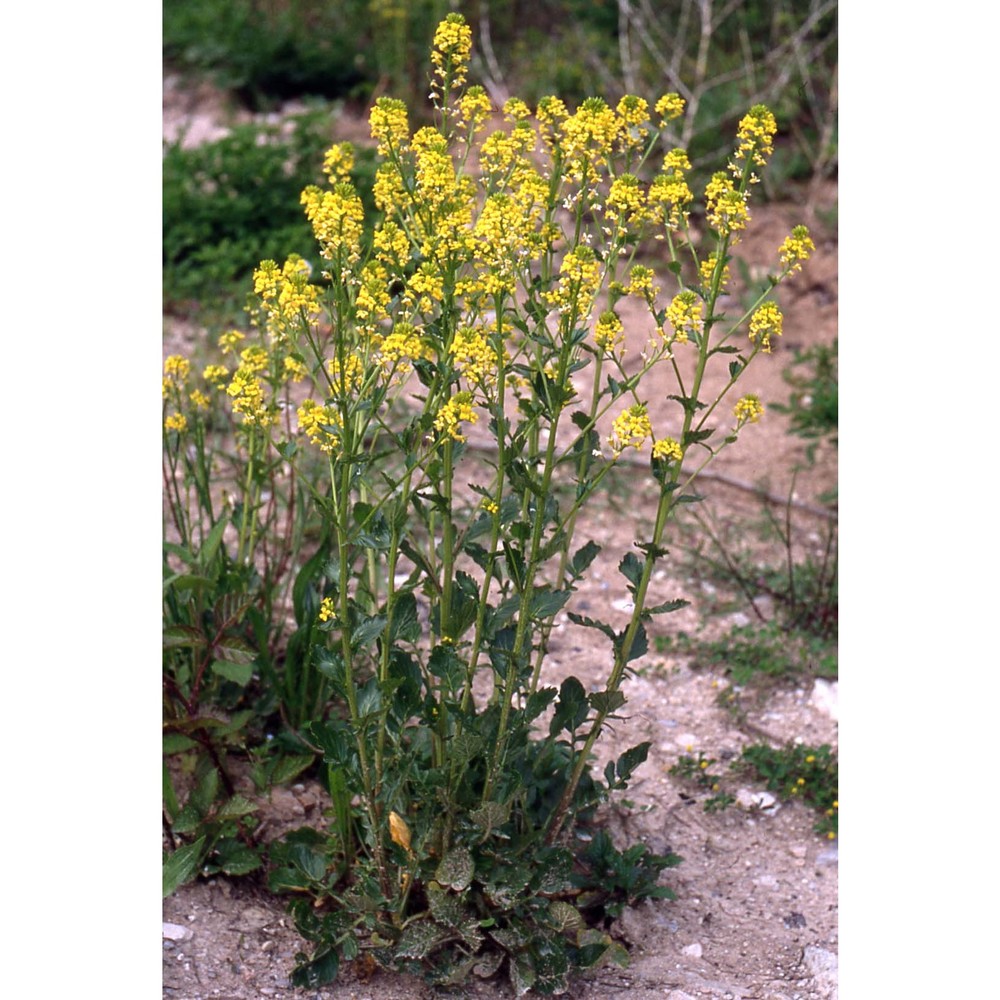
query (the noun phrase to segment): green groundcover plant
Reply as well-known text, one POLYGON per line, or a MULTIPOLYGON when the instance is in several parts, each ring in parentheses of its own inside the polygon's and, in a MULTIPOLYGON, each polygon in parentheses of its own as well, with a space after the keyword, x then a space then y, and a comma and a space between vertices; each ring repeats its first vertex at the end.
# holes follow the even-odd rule
MULTIPOLYGON (((673 895, 658 876, 681 859, 635 844, 621 850, 593 823, 596 807, 627 785, 650 748, 642 742, 592 774, 594 744, 623 710, 629 666, 647 651, 647 623, 686 605, 682 598, 654 604, 646 598, 675 510, 692 501, 695 476, 764 411, 759 398, 737 389, 742 376, 781 332, 782 314, 767 297, 814 249, 804 226, 778 246, 769 289, 741 316, 719 313, 730 256, 749 220, 749 195, 772 149, 777 124, 765 106, 754 106, 740 124, 729 171, 714 174, 704 194, 708 250, 698 250, 690 230, 689 158, 669 141, 681 98, 586 100, 572 114, 557 97, 544 98, 534 113, 516 97, 505 104, 500 124, 483 89, 465 84, 472 39, 463 17, 451 13, 438 27, 432 52, 434 124, 411 131, 405 104, 383 96, 370 113, 379 159, 373 194, 380 213, 369 253, 362 253, 363 205, 349 178, 353 150, 336 144, 324 159, 329 187, 308 186, 301 199, 316 236, 320 261, 263 261, 255 273, 250 330, 222 334, 222 360, 197 372, 188 357, 169 356, 164 375, 164 458, 168 503, 166 571, 166 700, 171 740, 217 752, 207 719, 220 707, 236 713, 222 729, 231 740, 234 718, 280 716, 289 745, 317 755, 332 802, 327 830, 301 830, 271 848, 269 886, 292 895, 295 924, 316 949, 296 970, 295 983, 315 986, 358 955, 444 984, 505 973, 516 992, 563 993, 571 970, 626 957, 605 929, 627 904, 673 895), (576 538, 580 517, 625 452, 646 450, 658 498, 652 522, 617 564, 635 608, 623 629, 572 611, 572 594, 601 550, 593 540, 576 538), (570 676, 558 688, 544 684, 545 658, 556 617, 566 609, 572 623, 607 639, 609 669, 598 691, 570 676), (638 360, 628 359, 618 304, 628 295, 646 304, 655 330, 638 360), (671 426, 653 428, 642 387, 649 372, 665 368, 677 377, 671 426), (636 256, 655 237, 675 293, 663 294, 659 276, 636 256), (726 372, 722 391, 702 399, 713 366, 726 372)), ((260 751, 257 773, 266 781, 267 755, 260 751)))

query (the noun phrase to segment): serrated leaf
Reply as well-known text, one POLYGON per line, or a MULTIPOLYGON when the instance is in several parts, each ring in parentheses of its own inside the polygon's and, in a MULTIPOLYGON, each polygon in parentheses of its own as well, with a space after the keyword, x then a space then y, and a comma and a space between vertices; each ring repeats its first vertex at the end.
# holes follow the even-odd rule
POLYGON ((224 636, 213 643, 212 652, 216 660, 239 666, 249 665, 255 660, 257 653, 249 642, 238 636, 224 636))
POLYGON ((218 809, 216 815, 220 820, 235 819, 252 813, 256 811, 258 807, 256 803, 239 794, 234 795, 218 809))
POLYGON ((335 980, 339 971, 339 957, 335 949, 331 948, 325 950, 321 949, 316 952, 311 960, 296 967, 291 978, 292 985, 307 988, 313 988, 329 984, 335 980))
POLYGON ((586 692, 581 682, 574 676, 570 676, 563 681, 560 687, 559 698, 550 725, 549 736, 554 736, 564 729, 572 734, 586 719, 589 712, 589 705, 586 692))
POLYGON ((571 561, 570 568, 574 577, 580 577, 586 570, 601 551, 601 546, 592 541, 589 541, 575 553, 571 561))
POLYGON ((651 744, 647 741, 625 751, 618 759, 616 763, 616 773, 619 780, 624 781, 629 779, 635 768, 646 761, 651 744))
POLYGON ((270 773, 270 782, 275 785, 279 785, 289 782, 298 776, 312 764, 315 759, 315 755, 309 754, 307 755, 295 755, 283 756, 278 759, 270 773))
POLYGON ((464 891, 471 883, 475 873, 475 864, 471 853, 467 847, 457 846, 448 851, 436 869, 435 876, 436 881, 457 891, 464 891))
POLYGON ((643 617, 673 612, 688 606, 690 602, 684 599, 678 599, 666 602, 643 610, 643 617))
POLYGON ((463 766, 482 752, 485 742, 481 735, 465 731, 452 738, 449 742, 448 759, 456 766, 463 766))
POLYGON ((537 587, 532 595, 530 603, 530 613, 533 618, 550 619, 563 608, 571 596, 571 590, 552 590, 547 587, 537 587))
POLYGON ((428 956, 436 944, 447 936, 447 932, 430 920, 421 920, 409 924, 403 932, 395 948, 395 955, 400 958, 422 959, 428 956))
POLYGON ((643 564, 633 552, 627 552, 620 562, 618 568, 621 573, 630 581, 629 592, 635 594, 641 578, 643 570, 643 564))
POLYGON ((577 930, 585 926, 582 916, 574 906, 564 901, 555 900, 550 903, 549 912, 549 917, 555 929, 562 933, 577 930))
POLYGON ((207 640, 201 629, 194 626, 182 625, 167 626, 163 631, 163 649, 184 647, 203 648, 207 645, 207 640))
POLYGON ((490 801, 483 804, 480 808, 473 810, 469 813, 470 820, 482 834, 484 840, 489 836, 495 827, 502 826, 509 818, 511 806, 510 802, 503 804, 494 801, 490 801))
POLYGON ((617 635, 614 629, 606 623, 584 616, 572 612, 568 612, 569 619, 574 623, 584 627, 594 628, 600 631, 613 641, 616 639, 617 635))
POLYGON ((589 697, 590 705, 597 711, 609 715, 621 707, 627 702, 625 696, 620 690, 611 692, 598 692, 592 693, 589 697))
POLYGON ((241 686, 248 684, 253 675, 253 668, 249 663, 244 665, 218 660, 214 660, 211 665, 212 672, 241 686))
POLYGON ((351 637, 351 646, 357 649, 363 648, 381 636, 385 628, 387 619, 384 615, 375 615, 367 618, 358 625, 354 630, 351 637))
POLYGON ((206 838, 204 834, 193 843, 177 849, 164 860, 163 867, 163 898, 169 896, 180 886, 191 880, 196 873, 199 867, 206 838))
POLYGON ((237 840, 233 839, 227 839, 217 843, 215 862, 219 869, 229 875, 243 875, 255 870, 262 865, 262 860, 258 852, 237 840))

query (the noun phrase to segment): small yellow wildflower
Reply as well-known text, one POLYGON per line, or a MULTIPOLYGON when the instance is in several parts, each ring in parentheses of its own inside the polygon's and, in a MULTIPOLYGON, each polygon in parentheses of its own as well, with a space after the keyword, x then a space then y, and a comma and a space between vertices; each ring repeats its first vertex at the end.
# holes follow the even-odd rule
POLYGON ((187 421, 185 416, 179 413, 175 413, 168 416, 164 423, 165 430, 180 433, 184 432, 187 427, 187 421))
POLYGON ((660 117, 659 127, 663 128, 667 121, 674 119, 683 114, 685 105, 685 101, 676 93, 671 92, 664 95, 654 104, 654 109, 660 117))
POLYGON ((177 384, 181 384, 186 381, 190 372, 190 361, 181 355, 169 355, 164 362, 164 374, 172 381, 177 384))
POLYGON ((615 418, 608 441, 616 459, 627 447, 633 447, 639 450, 647 438, 652 438, 652 429, 645 404, 637 403, 632 406, 615 418))
POLYGON ((222 334, 218 340, 218 345, 224 354, 235 353, 238 346, 246 337, 240 330, 232 329, 222 334))
POLYGON ((703 304, 693 291, 685 290, 675 296, 666 310, 666 317, 674 332, 671 342, 687 343, 690 334, 696 338, 700 336, 704 327, 704 317, 703 304))
POLYGON ((332 183, 348 182, 350 178, 350 173, 354 165, 354 150, 351 142, 342 142, 332 146, 325 155, 323 163, 323 171, 329 178, 332 183))
POLYGON ((255 345, 247 348, 241 352, 240 356, 242 363, 241 367, 246 369, 254 373, 259 373, 265 371, 268 365, 268 356, 267 352, 264 348, 255 345))
POLYGON ((360 197, 351 183, 339 182, 329 191, 323 191, 314 185, 306 186, 299 200, 304 207, 306 216, 312 227, 323 258, 329 260, 337 259, 352 263, 360 258, 364 211, 360 197))
POLYGON ((816 759, 814 755, 810 754, 805 758, 805 762, 808 763, 814 763, 816 759))
MULTIPOLYGON (((379 154, 386 155, 393 151, 397 152, 406 146, 410 135, 406 104, 402 100, 386 97, 381 97, 376 100, 369 117, 371 137, 377 141, 379 154)), ((391 165, 387 164, 390 170, 394 169, 391 165)))
MULTIPOLYGON (((717 266, 717 256, 713 254, 699 264, 699 269, 701 280, 707 295, 717 266)), ((728 284, 730 277, 730 271, 728 263, 723 266, 719 287, 720 292, 725 290, 728 284)))
POLYGON ((738 426, 741 426, 748 422, 752 423, 756 423, 764 412, 764 408, 758 396, 754 394, 747 394, 740 398, 733 410, 738 422, 738 426))
POLYGON ((599 348, 610 353, 624 340, 623 325, 620 319, 613 310, 606 310, 600 314, 594 330, 594 341, 599 348))
POLYGON ((300 361, 290 356, 286 356, 283 363, 285 377, 289 380, 297 383, 302 381, 308 373, 306 366, 300 361))
MULTIPOLYGON (((280 271, 275 261, 268 259, 261 261, 259 266, 254 272, 253 278, 254 284, 254 292, 265 302, 275 298, 277 294, 277 287, 280 276, 280 271)), ((220 337, 220 346, 222 346, 222 341, 220 337)))
POLYGON ((802 224, 793 228, 790 236, 785 239, 779 250, 779 256, 782 267, 788 274, 795 273, 800 270, 803 262, 808 260, 815 247, 807 227, 802 224))
POLYGON ((497 515, 500 509, 498 504, 494 501, 484 498, 481 505, 484 509, 492 515, 497 515))
POLYGON ((803 786, 807 783, 806 782, 804 778, 801 777, 797 779, 797 783, 799 786, 803 786))
POLYGON ((672 461, 681 461, 683 457, 683 452, 679 443, 673 438, 667 437, 654 442, 652 450, 653 459, 672 461))
POLYGON ((716 172, 706 187, 706 216, 709 225, 722 236, 729 235, 735 236, 732 242, 736 243, 736 234, 745 228, 750 218, 744 195, 735 189, 729 177, 723 172, 716 172))
POLYGON ((264 426, 272 421, 264 393, 263 387, 256 377, 256 372, 250 368, 242 367, 235 372, 226 392, 233 400, 232 406, 234 411, 243 415, 245 424, 264 426))
POLYGON ((628 225, 634 225, 641 222, 645 216, 645 195, 640 186, 637 178, 631 174, 623 174, 613 180, 606 202, 606 216, 610 220, 618 223, 625 215, 628 225))
POLYGON ((341 429, 340 416, 332 406, 322 406, 312 399, 306 399, 297 411, 299 431, 306 434, 311 442, 327 454, 331 453, 339 446, 340 440, 337 432, 341 429))
POLYGON ((331 390, 342 396, 348 396, 359 391, 364 381, 364 364, 361 358, 356 354, 350 353, 345 356, 343 367, 337 358, 330 359, 327 363, 327 369, 333 385, 331 390))
POLYGON ((229 370, 223 365, 210 364, 203 370, 202 375, 203 379, 217 389, 222 389, 229 377, 229 370))
POLYGON ((320 608, 318 613, 318 617, 321 622, 325 622, 335 618, 335 605, 332 597, 324 597, 321 602, 320 608))
MULTIPOLYGON (((457 13, 449 13, 439 25, 435 33, 431 58, 435 66, 435 73, 442 85, 447 85, 454 90, 460 89, 465 80, 472 46, 472 32, 464 17, 457 13)), ((438 86, 435 82, 435 92, 438 86)))
POLYGON ((658 294, 661 288, 654 284, 655 272, 651 269, 643 265, 634 265, 629 272, 629 284, 627 288, 627 293, 644 299, 648 302, 652 301, 658 294))
MULTIPOLYGON (((738 144, 735 155, 735 161, 731 166, 732 171, 738 175, 742 173, 743 165, 749 157, 754 165, 765 166, 767 157, 773 153, 773 138, 777 130, 776 122, 773 114, 765 105, 759 104, 752 107, 740 122, 738 130, 738 144)), ((757 178, 751 174, 750 181, 755 183, 757 178)))
POLYGON ((770 353, 771 349, 770 340, 771 336, 781 336, 782 330, 783 317, 775 302, 766 302, 757 309, 751 318, 749 329, 749 339, 756 345, 760 346, 766 353, 770 353))
POLYGON ((196 389, 190 393, 190 399, 195 408, 202 411, 207 411, 210 406, 210 401, 208 396, 196 389))
POLYGON ((466 441, 459 427, 462 422, 474 423, 478 421, 478 415, 472 408, 472 392, 463 391, 455 394, 441 407, 436 416, 434 422, 435 428, 457 441, 466 441))
POLYGON ((829 831, 827 834, 827 839, 831 840, 836 839, 836 833, 833 831, 829 831))

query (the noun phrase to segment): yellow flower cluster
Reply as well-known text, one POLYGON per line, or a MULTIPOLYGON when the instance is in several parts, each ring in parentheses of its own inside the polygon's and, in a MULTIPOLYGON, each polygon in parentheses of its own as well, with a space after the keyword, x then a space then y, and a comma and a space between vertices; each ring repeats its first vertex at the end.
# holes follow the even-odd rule
POLYGON ((783 316, 776 304, 772 302, 766 302, 757 309, 751 318, 749 329, 749 338, 754 344, 759 346, 767 353, 771 352, 770 337, 782 335, 783 316))
MULTIPOLYGON (((218 340, 218 344, 223 354, 235 353, 237 347, 246 337, 241 331, 233 329, 226 332, 221 335, 218 340)), ((264 264, 273 264, 273 262, 264 262, 264 264)), ((256 274, 255 276, 255 285, 256 283, 256 274)))
POLYGON ((291 356, 285 356, 283 366, 285 377, 290 381, 298 383, 302 381, 308 373, 306 366, 299 360, 291 356))
POLYGON ((645 195, 636 176, 626 173, 614 179, 611 185, 606 202, 605 217, 614 222, 618 222, 624 217, 628 225, 639 225, 646 216, 645 195))
POLYGON ((683 113, 685 105, 685 101, 676 93, 671 92, 662 96, 654 105, 654 109, 660 117, 659 127, 663 128, 667 121, 680 117, 683 113))
POLYGON ((223 365, 211 364, 206 366, 202 373, 202 378, 216 389, 222 389, 229 378, 229 370, 223 365))
POLYGON ((706 187, 706 212, 708 224, 721 236, 733 235, 733 243, 737 242, 737 233, 745 228, 750 218, 744 195, 735 189, 729 177, 723 172, 716 172, 706 187))
POLYGON ((555 96, 546 96, 540 99, 536 111, 536 117, 539 127, 539 132, 547 148, 552 151, 555 147, 557 141, 555 130, 559 128, 561 123, 568 117, 569 113, 563 101, 555 96))
POLYGON ((652 269, 644 265, 634 265, 629 272, 629 283, 626 289, 627 293, 642 298, 652 305, 661 288, 654 283, 655 273, 652 269))
POLYGON ((666 317, 674 332, 670 342, 687 343, 690 335, 697 339, 701 334, 704 327, 704 308, 702 302, 693 291, 685 290, 675 296, 666 310, 666 317))
POLYGON ((578 180, 586 172, 596 171, 605 165, 623 127, 622 121, 602 98, 592 97, 584 100, 575 113, 562 121, 559 126, 561 138, 560 145, 563 151, 569 174, 578 180))
POLYGON ((683 457, 683 452, 679 443, 673 438, 667 437, 654 442, 652 450, 653 459, 671 461, 681 461, 683 457))
POLYGON ((359 277, 360 285, 357 292, 355 303, 355 313, 361 327, 370 333, 374 331, 378 323, 388 316, 388 309, 391 299, 388 284, 388 271, 379 261, 371 260, 364 266, 359 277))
POLYGON ((350 173, 354 166, 354 150, 351 142, 343 142, 334 145, 326 152, 323 163, 323 171, 327 176, 332 184, 345 183, 350 182, 350 173))
POLYGON ((336 357, 327 361, 327 370, 333 384, 333 390, 340 396, 345 398, 356 393, 361 389, 364 379, 364 364, 362 360, 357 354, 350 353, 345 356, 343 366, 336 357))
POLYGON ((291 253, 280 270, 273 260, 263 260, 254 273, 254 290, 260 299, 267 318, 268 331, 276 342, 286 338, 290 329, 312 318, 320 312, 319 289, 310 283, 311 267, 302 257, 291 253))
POLYGON ((178 385, 185 383, 190 373, 190 361, 181 355, 169 355, 164 362, 164 375, 172 382, 178 385))
POLYGON ((413 370, 412 361, 423 358, 432 358, 432 353, 424 343, 419 330, 410 323, 399 322, 388 335, 384 337, 380 346, 379 360, 383 367, 400 376, 413 370))
POLYGON ((323 191, 313 185, 306 187, 301 194, 301 202, 312 228, 323 258, 329 260, 337 259, 342 264, 359 260, 364 217, 364 211, 360 197, 350 183, 342 182, 336 184, 331 191, 323 191))
POLYGON ((258 345, 252 345, 241 352, 240 357, 242 362, 241 367, 245 370, 255 374, 259 374, 267 369, 269 359, 267 351, 262 347, 258 345))
POLYGON ((478 421, 478 415, 472 408, 473 397, 471 392, 463 391, 455 394, 439 409, 434 421, 435 428, 456 441, 466 441, 460 430, 461 422, 474 423, 478 421))
POLYGON ((269 410, 263 387, 253 370, 242 367, 235 372, 226 392, 232 399, 232 409, 243 416, 243 423, 247 425, 263 427, 273 423, 274 416, 269 410))
POLYGON ((489 98, 483 87, 477 85, 469 88, 460 98, 458 102, 459 116, 471 132, 477 132, 481 131, 490 115, 492 110, 492 106, 489 98))
POLYGON ((764 407, 757 395, 753 394, 747 394, 740 398, 735 406, 733 411, 738 423, 738 428, 748 422, 755 424, 764 413, 764 407))
POLYGON ((311 442, 327 454, 332 453, 340 444, 339 432, 342 426, 339 414, 332 406, 322 406, 312 399, 307 399, 299 407, 297 411, 299 431, 306 434, 311 442))
POLYGON ((645 404, 637 403, 617 416, 613 422, 612 433, 607 440, 616 458, 628 447, 640 449, 645 441, 652 436, 652 429, 645 404))
POLYGON ((422 313, 431 313, 444 297, 444 277, 440 268, 436 263, 429 261, 424 261, 410 277, 403 295, 403 303, 408 306, 415 304, 422 313))
MULTIPOLYGON (((489 390, 496 386, 498 379, 498 361, 496 352, 481 329, 462 327, 457 330, 452 342, 450 352, 457 368, 470 384, 489 390)), ((504 351, 504 364, 508 360, 504 351)))
MULTIPOLYGON (((713 254, 701 262, 699 266, 700 277, 707 294, 714 276, 717 264, 717 256, 713 254)), ((726 290, 730 277, 730 272, 728 262, 723 267, 719 284, 719 292, 726 290)))
POLYGON ((793 228, 790 236, 785 239, 779 250, 780 263, 785 271, 790 274, 801 270, 802 263, 808 260, 810 256, 815 250, 815 245, 811 238, 807 227, 802 224, 793 228))
POLYGON ((622 123, 621 136, 621 143, 624 148, 629 148, 641 146, 650 133, 648 129, 649 113, 648 102, 642 98, 634 95, 625 95, 618 103, 616 111, 622 123))
POLYGON ((332 597, 324 597, 321 602, 318 617, 321 622, 325 622, 335 618, 336 614, 334 601, 332 597))
MULTIPOLYGON (((773 114, 765 105, 759 104, 752 107, 740 122, 738 129, 738 144, 735 155, 735 161, 730 167, 737 176, 742 173, 742 164, 749 158, 755 166, 765 166, 767 157, 773 153, 773 138, 777 130, 776 122, 773 114)), ((755 183, 758 179, 751 174, 750 181, 755 183)))
POLYGON ((657 206, 656 217, 674 230, 682 228, 689 213, 687 207, 693 200, 693 195, 685 177, 685 172, 691 169, 689 158, 684 150, 676 148, 669 152, 664 161, 663 172, 654 179, 650 186, 649 201, 657 206))
POLYGON ((617 347, 624 339, 623 325, 617 314, 612 310, 606 310, 600 314, 594 329, 594 340, 597 346, 608 353, 613 353, 617 347))
POLYGON ((472 31, 461 14, 449 13, 439 25, 435 33, 431 58, 435 66, 435 73, 442 85, 450 85, 450 89, 459 89, 465 81, 472 44, 472 31))
POLYGON ((173 431, 179 433, 183 433, 187 428, 187 419, 182 413, 174 413, 167 416, 164 422, 164 427, 166 431, 173 431))
POLYGON ((407 108, 404 102, 395 98, 381 97, 376 100, 369 117, 370 136, 377 141, 377 152, 383 156, 390 156, 407 147, 410 135, 407 108))
POLYGON ((562 313, 568 311, 574 304, 578 315, 589 314, 592 301, 600 285, 601 264, 592 248, 581 243, 566 254, 560 266, 560 278, 558 286, 553 292, 547 293, 547 300, 562 313))

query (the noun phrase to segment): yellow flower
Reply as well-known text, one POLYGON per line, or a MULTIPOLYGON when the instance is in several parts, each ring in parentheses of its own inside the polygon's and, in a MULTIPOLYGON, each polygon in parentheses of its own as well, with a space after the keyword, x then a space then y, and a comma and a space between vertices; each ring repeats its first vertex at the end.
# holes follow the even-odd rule
POLYGON ((297 411, 299 431, 306 434, 311 442, 327 454, 332 453, 340 444, 338 432, 342 427, 339 415, 333 407, 320 405, 311 399, 306 399, 297 411))
POLYGON ((164 362, 164 373, 169 379, 177 384, 182 384, 187 380, 190 370, 190 361, 180 355, 169 355, 164 362))
POLYGON ((195 408, 206 412, 210 406, 210 401, 208 396, 196 389, 190 393, 190 399, 195 408))
POLYGON ((766 302, 757 309, 751 318, 749 329, 749 338, 755 345, 759 345, 766 353, 770 353, 771 348, 770 343, 771 336, 781 336, 783 319, 782 313, 773 302, 766 302))
POLYGON ((815 251, 815 245, 810 237, 807 227, 802 224, 793 228, 790 236, 785 239, 779 250, 780 261, 783 268, 790 274, 801 270, 802 262, 807 261, 812 252, 815 251))
POLYGON ((268 354, 264 348, 255 345, 247 348, 241 352, 240 356, 242 363, 241 367, 246 369, 251 372, 258 373, 265 371, 268 365, 268 354))
POLYGON ((440 94, 437 89, 439 82, 442 86, 447 85, 451 89, 460 89, 465 80, 472 44, 472 33, 463 16, 456 13, 449 13, 436 29, 431 57, 438 80, 434 87, 436 93, 440 94))
POLYGON ((336 184, 332 191, 323 191, 314 185, 307 186, 303 191, 300 200, 320 248, 321 257, 330 260, 339 257, 346 262, 353 262, 359 259, 364 218, 362 202, 352 184, 342 182, 336 184))
POLYGON ((740 398, 733 410, 738 422, 738 426, 742 426, 746 423, 756 423, 764 412, 764 408, 758 396, 754 394, 747 394, 740 398))
POLYGON ((699 300, 695 293, 686 289, 675 296, 666 310, 666 318, 673 328, 674 332, 671 342, 686 343, 689 338, 689 334, 697 338, 702 332, 704 325, 703 303, 699 300))
POLYGON ((164 425, 166 431, 174 431, 181 433, 185 431, 187 427, 187 421, 185 415, 178 413, 170 414, 165 420, 164 425))
POLYGON ((202 378, 216 389, 221 389, 229 376, 229 370, 223 365, 210 364, 206 366, 202 373, 202 378))
POLYGON ((300 361, 290 356, 286 356, 283 363, 284 373, 286 378, 293 382, 301 382, 308 373, 306 366, 300 361))
MULTIPOLYGON (((717 265, 717 257, 713 254, 699 264, 699 269, 701 280, 705 290, 707 296, 714 276, 717 265)), ((730 272, 728 263, 723 266, 719 287, 720 292, 725 290, 728 284, 730 276, 730 272)))
POLYGON ((607 198, 606 217, 612 221, 619 221, 624 215, 628 224, 633 225, 641 222, 645 215, 645 196, 636 177, 631 174, 622 174, 613 181, 607 198))
POLYGON ((480 131, 484 126, 485 121, 489 118, 492 108, 490 100, 484 88, 478 85, 469 88, 458 101, 459 114, 469 128, 476 132, 480 131))
MULTIPOLYGON (((738 176, 742 171, 741 163, 749 157, 754 165, 761 166, 766 165, 766 158, 773 153, 773 138, 777 130, 776 122, 773 114, 765 105, 759 104, 752 107, 746 116, 741 120, 738 130, 738 144, 732 169, 738 176)), ((751 182, 757 181, 757 177, 751 176, 751 182)))
POLYGON ((654 109, 661 118, 659 125, 660 129, 664 127, 667 121, 674 119, 683 114, 685 102, 677 93, 669 93, 662 96, 654 105, 654 109))
POLYGON ((644 299, 648 302, 654 299, 661 289, 654 284, 655 272, 651 269, 643 265, 634 265, 629 272, 629 284, 627 288, 627 293, 644 299))
POLYGON ((734 188, 732 182, 724 172, 716 172, 706 188, 706 215, 708 224, 722 236, 736 234, 741 230, 745 229, 750 217, 744 196, 734 188))
POLYGON ((608 441, 616 458, 628 447, 633 447, 639 450, 646 439, 652 437, 652 429, 645 404, 637 403, 616 417, 608 441))
POLYGON ((354 151, 351 142, 342 142, 331 147, 324 156, 323 171, 330 179, 332 183, 347 182, 350 178, 350 173, 354 165, 354 151))
POLYGON ((613 310, 606 310, 600 314, 594 332, 594 340, 598 347, 607 352, 613 352, 617 346, 624 338, 622 321, 613 310))
POLYGON ((234 411, 243 415, 245 425, 265 426, 273 421, 261 383, 256 377, 255 370, 242 366, 235 373, 226 391, 233 401, 232 406, 234 411))
POLYGON ((434 425, 437 430, 449 435, 453 439, 459 441, 466 441, 460 430, 460 422, 474 423, 478 421, 478 414, 472 409, 472 392, 464 391, 455 394, 439 409, 434 421, 434 425))
POLYGON ((322 623, 335 618, 335 608, 333 597, 324 597, 321 602, 320 608, 317 616, 322 623))
POLYGON ((245 335, 241 331, 233 329, 222 334, 218 340, 218 345, 221 349, 223 354, 235 353, 237 346, 245 339, 245 335))
POLYGON ((652 454, 654 459, 673 461, 681 461, 683 457, 683 452, 679 443, 675 439, 667 437, 656 441, 653 443, 652 454))
POLYGON ((370 131, 372 138, 378 142, 378 152, 382 155, 387 155, 393 151, 397 152, 408 144, 409 136, 409 125, 407 115, 407 107, 403 101, 386 97, 381 97, 376 100, 369 117, 370 131))

